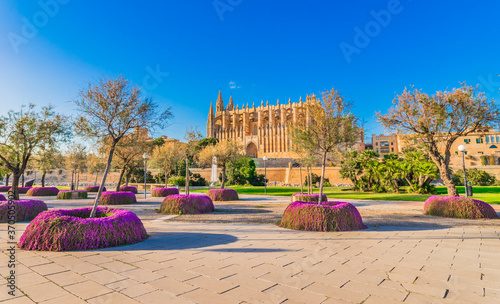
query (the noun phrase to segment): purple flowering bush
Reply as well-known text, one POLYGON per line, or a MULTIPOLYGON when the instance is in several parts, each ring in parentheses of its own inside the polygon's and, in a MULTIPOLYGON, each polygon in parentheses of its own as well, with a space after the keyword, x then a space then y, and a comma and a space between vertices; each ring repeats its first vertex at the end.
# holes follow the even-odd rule
POLYGON ((290 229, 312 231, 346 231, 366 229, 368 227, 363 224, 362 219, 356 207, 349 203, 345 202, 333 202, 325 202, 320 205, 314 202, 292 202, 285 210, 280 225, 281 227, 290 229))
POLYGON ((0 192, 8 192, 11 188, 11 186, 0 186, 0 192))
POLYGON ((54 196, 58 194, 59 190, 58 188, 54 187, 33 187, 26 192, 26 196, 54 196))
POLYGON ((102 197, 101 195, 100 203, 104 205, 115 205, 132 204, 137 203, 136 197, 134 193, 128 192, 116 192, 108 191, 106 192, 102 192, 102 197))
MULTIPOLYGON (((319 196, 319 194, 315 194, 299 193, 294 193, 291 198, 291 201, 292 203, 297 201, 306 202, 318 202, 319 196)), ((327 196, 324 194, 322 194, 322 202, 326 202, 327 200, 327 196)))
POLYGON ((167 214, 194 214, 209 213, 214 211, 214 206, 212 201, 209 196, 203 195, 170 195, 165 198, 162 203, 160 209, 160 213, 167 214))
MULTIPOLYGON (((36 217, 40 212, 47 210, 47 205, 43 201, 39 200, 22 200, 14 201, 16 213, 16 222, 23 221, 30 221, 36 217)), ((4 223, 8 222, 8 201, 3 199, 0 203, 0 222, 4 223)))
POLYGON ((179 194, 179 190, 176 188, 154 188, 152 191, 151 196, 154 197, 166 197, 170 195, 172 195, 179 194))
MULTIPOLYGON (((100 186, 86 186, 84 189, 85 191, 90 192, 98 192, 100 186)), ((106 191, 106 187, 103 187, 103 192, 106 191)))
POLYGON ((106 207, 98 207, 96 217, 89 218, 91 207, 76 209, 55 209, 40 213, 28 226, 19 241, 18 246, 28 250, 60 251, 83 250, 88 250, 133 244, 145 240, 148 236, 146 231, 140 219, 131 211, 106 207))
POLYGON ((0 201, 6 201, 7 199, 5 196, 0 194, 0 201))
POLYGON ((122 186, 118 189, 121 191, 126 191, 131 192, 135 194, 139 193, 138 192, 137 188, 132 186, 122 186))
POLYGON ((461 197, 450 197, 434 196, 429 198, 425 201, 424 208, 424 214, 445 217, 472 219, 494 219, 499 218, 495 210, 489 204, 479 200, 461 197))
POLYGON ((72 190, 74 191, 68 190, 61 190, 57 195, 57 199, 72 199, 73 197, 73 193, 77 193, 77 198, 80 199, 84 199, 88 198, 88 194, 87 191, 83 190, 72 190))
POLYGON ((236 191, 232 189, 211 189, 207 191, 206 195, 212 199, 214 201, 227 201, 240 200, 236 191))
POLYGON ((21 194, 25 194, 33 187, 18 187, 18 193, 21 194))

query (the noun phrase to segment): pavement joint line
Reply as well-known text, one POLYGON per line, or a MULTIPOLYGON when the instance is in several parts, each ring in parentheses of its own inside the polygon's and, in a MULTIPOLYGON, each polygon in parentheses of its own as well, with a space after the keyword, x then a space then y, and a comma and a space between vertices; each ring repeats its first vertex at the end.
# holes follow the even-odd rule
POLYGON ((221 295, 225 293, 235 289, 239 287, 240 287, 240 285, 236 285, 238 286, 235 286, 227 290, 223 291, 220 293, 218 294, 222 294, 221 295))
POLYGON ((268 290, 273 288, 274 287, 280 285, 276 283, 276 284, 273 285, 269 287, 262 290, 260 291, 263 292, 264 292, 268 290))

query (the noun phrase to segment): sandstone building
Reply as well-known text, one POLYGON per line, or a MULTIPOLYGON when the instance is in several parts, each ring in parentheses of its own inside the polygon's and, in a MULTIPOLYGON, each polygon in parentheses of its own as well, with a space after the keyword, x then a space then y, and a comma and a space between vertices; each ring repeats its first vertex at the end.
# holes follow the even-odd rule
MULTIPOLYGON (((216 103, 215 112, 211 101, 208 117, 207 128, 207 137, 212 137, 222 140, 228 139, 235 140, 242 143, 245 149, 246 155, 255 158, 261 158, 266 155, 269 158, 294 158, 296 154, 291 151, 293 144, 288 136, 288 126, 304 119, 309 122, 309 119, 306 109, 306 104, 312 102, 316 102, 316 95, 307 96, 305 102, 300 98, 299 102, 292 103, 290 98, 286 104, 280 104, 279 99, 276 105, 270 105, 261 101, 260 106, 255 106, 254 102, 251 107, 247 104, 240 107, 234 105, 232 97, 225 108, 220 90, 216 103)), ((361 140, 352 148, 360 151, 364 151, 364 136, 361 136, 361 140)))

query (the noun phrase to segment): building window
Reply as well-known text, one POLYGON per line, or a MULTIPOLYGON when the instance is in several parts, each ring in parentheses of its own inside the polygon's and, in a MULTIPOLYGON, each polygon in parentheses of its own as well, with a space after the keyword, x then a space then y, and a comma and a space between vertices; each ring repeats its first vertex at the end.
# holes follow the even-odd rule
POLYGON ((376 150, 377 154, 379 151, 378 147, 376 150))
POLYGON ((254 126, 254 135, 257 135, 257 126, 254 126))
POLYGON ((455 151, 455 154, 458 155, 458 151, 455 151))
MULTIPOLYGON (((489 143, 489 137, 486 137, 486 143, 489 143)), ((478 140, 479 140, 479 139, 478 138, 478 140)))
POLYGON ((494 137, 492 135, 491 137, 491 141, 493 144, 494 141, 494 137))
POLYGON ((470 139, 464 139, 464 141, 467 145, 468 144, 470 143, 470 139))
POLYGON ((389 142, 385 141, 381 142, 380 141, 380 146, 384 147, 388 147, 389 146, 389 142))
POLYGON ((394 152, 394 148, 391 148, 391 152, 394 152))
POLYGON ((391 147, 393 144, 393 142, 391 142, 391 147))
POLYGON ((500 142, 500 138, 498 135, 496 138, 496 142, 499 143, 500 142))
POLYGON ((492 145, 488 148, 492 149, 496 149, 499 148, 495 145, 492 145))
MULTIPOLYGON (((376 142, 376 146, 378 146, 378 142, 376 142)), ((377 151, 378 153, 378 150, 377 151)))

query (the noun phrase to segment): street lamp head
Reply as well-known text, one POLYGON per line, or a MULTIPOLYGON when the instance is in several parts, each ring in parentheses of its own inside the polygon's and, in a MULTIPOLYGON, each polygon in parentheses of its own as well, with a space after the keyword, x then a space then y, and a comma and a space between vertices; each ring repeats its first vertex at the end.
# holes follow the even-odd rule
POLYGON ((144 159, 147 159, 149 157, 147 153, 144 153, 143 156, 144 159))
POLYGON ((267 161, 268 159, 267 155, 266 157, 265 155, 263 158, 264 161, 267 161))
POLYGON ((459 144, 458 149, 460 152, 465 152, 467 148, 466 147, 465 145, 460 145, 459 144))

